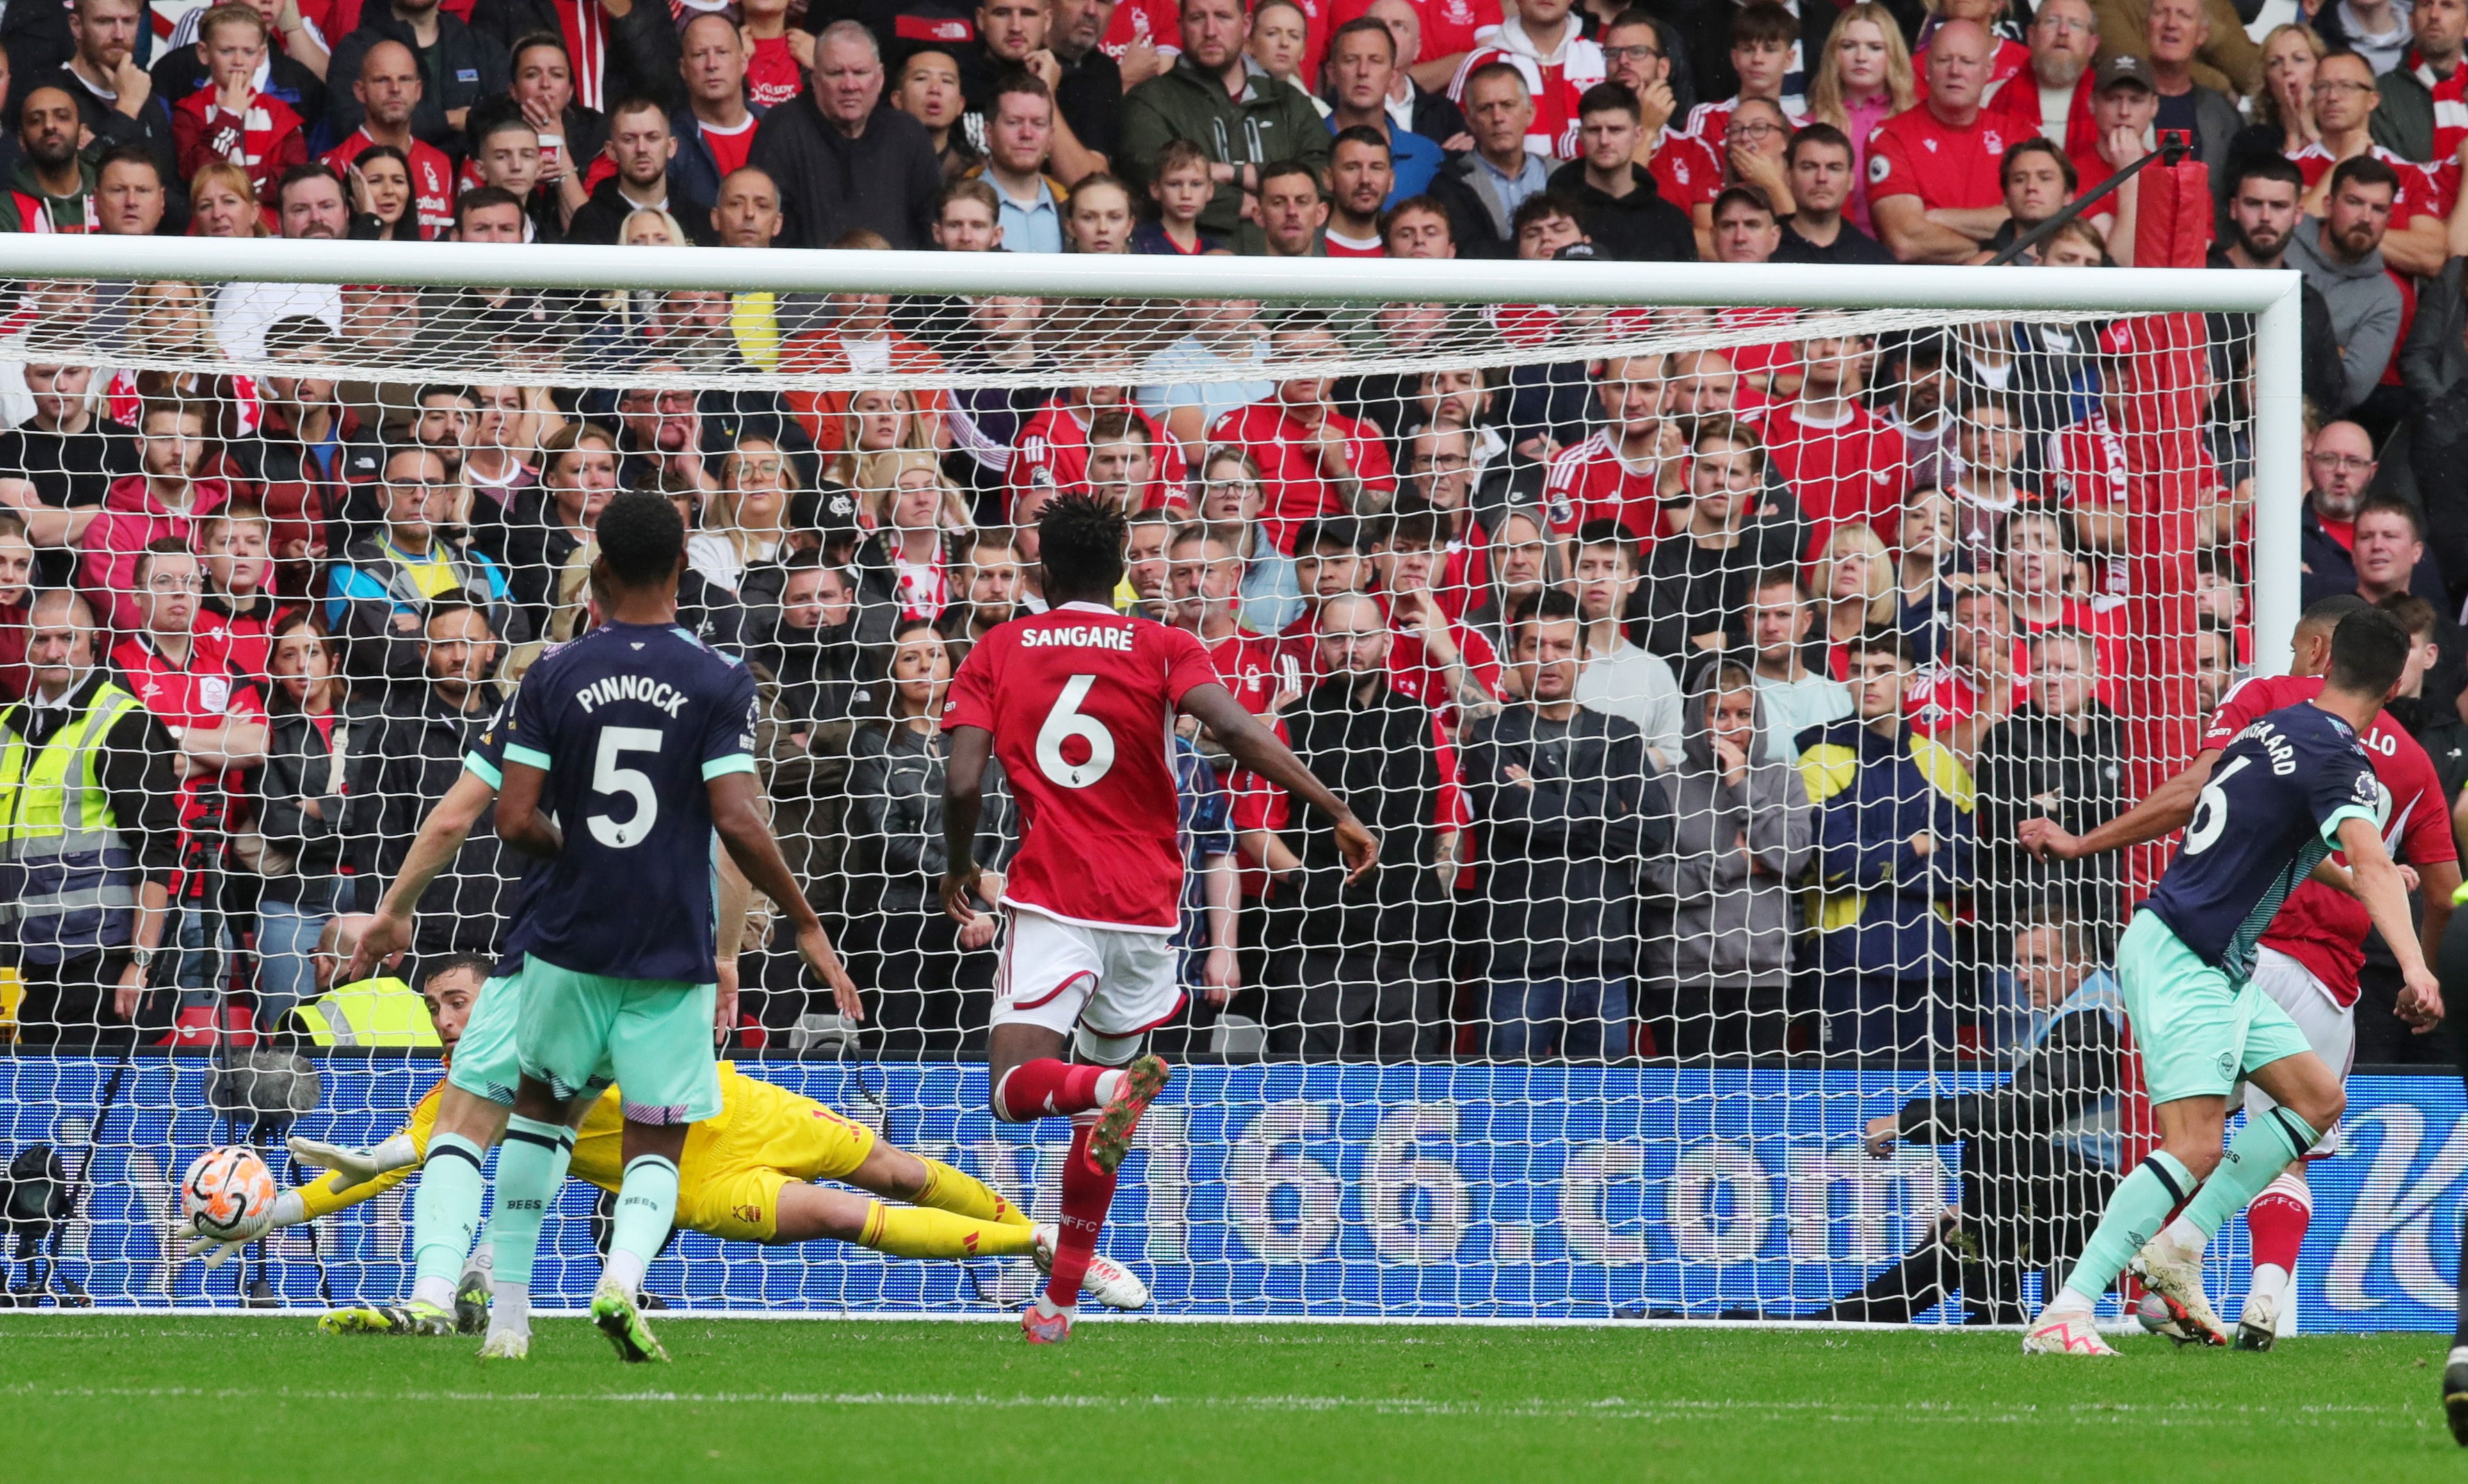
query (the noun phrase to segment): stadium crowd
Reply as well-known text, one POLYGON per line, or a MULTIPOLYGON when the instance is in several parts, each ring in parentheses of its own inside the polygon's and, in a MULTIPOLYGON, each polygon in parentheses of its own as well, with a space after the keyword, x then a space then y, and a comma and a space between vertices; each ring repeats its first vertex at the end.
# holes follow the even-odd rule
MULTIPOLYGON (((1193 735, 1177 739, 1190 864, 1186 1012, 1159 1035, 1183 1050, 1302 1057, 2005 1055, 2095 985, 2125 903, 2117 863, 2034 861, 2012 843, 2023 817, 2088 829, 2125 802, 2126 492, 2140 468, 2130 328, 2035 324, 1862 335, 1814 316, 1718 315, 1773 345, 1475 368, 1563 328, 1554 309, 1310 311, 1193 301, 1169 323, 1040 301, 160 284, 23 284, 0 404, 0 777, 14 791, 0 875, 28 1043, 209 1039, 294 1025, 327 923, 371 904, 526 663, 588 622, 592 521, 614 490, 667 491, 694 530, 680 620, 764 674, 766 778, 793 863, 877 1006, 868 1050, 947 1056, 977 1047, 997 962, 940 913, 942 705, 952 672, 988 628, 1038 607, 1037 512, 1061 490, 1100 491, 1131 514, 1125 607, 1196 631, 1233 690, 1382 833, 1385 869, 1348 890, 1320 824, 1193 735), (1427 370, 1335 378, 1310 371, 1369 342, 1418 350, 1427 370), (766 372, 904 377, 903 389, 813 393, 763 384, 766 372), (244 377, 162 367, 254 363, 244 377)), ((2307 597, 2354 591, 2425 639, 2402 712, 2457 791, 2468 779, 2468 641, 2453 619, 2468 590, 2468 314, 2461 281, 2466 0, 2339 5, 2252 43, 2230 0, 1680 4, 1611 11, 1557 0, 916 0, 801 10, 790 0, 259 0, 160 17, 126 0, 0 13, 10 115, 0 227, 32 232, 873 249, 1831 263, 2151 263, 2142 201, 2206 179, 2218 267, 2298 267, 2307 280, 2307 597), (2036 242, 2024 238, 2177 129, 2206 173, 2148 170, 2036 242)), ((2251 657, 2241 551, 2252 484, 2245 336, 2223 323, 2202 366, 2199 437, 2197 689, 2207 710, 2251 657)), ((479 828, 423 907, 419 953, 489 952, 513 903, 514 866, 479 828)), ((789 954, 756 936, 743 963, 746 1043, 804 1046, 819 1030, 789 954)), ((996 800, 978 856, 999 866, 1017 823, 996 800)), ((2364 1060, 2404 1057, 2407 1038, 2376 1022, 2364 1060)))

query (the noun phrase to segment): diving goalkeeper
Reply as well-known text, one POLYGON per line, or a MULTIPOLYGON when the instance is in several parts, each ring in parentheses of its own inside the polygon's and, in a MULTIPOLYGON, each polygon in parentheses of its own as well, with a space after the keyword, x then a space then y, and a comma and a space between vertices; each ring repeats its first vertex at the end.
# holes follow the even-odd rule
MULTIPOLYGON (((681 1164, 677 1225, 725 1239, 778 1244, 833 1239, 900 1257, 955 1259, 1030 1256, 1044 1267, 1054 1246, 1054 1227, 1035 1225, 1003 1197, 961 1171, 883 1143, 867 1128, 808 1098, 720 1064, 721 1114, 693 1127, 681 1164), (834 1179, 912 1206, 902 1206, 809 1182, 834 1179)), ((367 1200, 407 1178, 424 1159, 447 1084, 442 1079, 416 1107, 407 1128, 372 1151, 348 1150, 295 1137, 293 1153, 335 1172, 280 1197, 270 1226, 296 1225, 367 1200)), ((420 990, 449 1060, 464 1042, 511 1032, 508 1016, 489 1013, 488 959, 459 954, 433 965, 420 990)), ((578 1129, 569 1174, 605 1190, 618 1190, 623 1177, 621 1090, 612 1086, 593 1102, 578 1129)), ((476 1329, 485 1315, 481 1285, 467 1281, 457 1294, 455 1324, 413 1313, 407 1306, 367 1306, 333 1310, 320 1323, 330 1333, 441 1333, 476 1329)), ((1101 1258, 1088 1279, 1092 1294, 1109 1307, 1137 1308, 1148 1302, 1145 1285, 1130 1271, 1101 1258)), ((189 1250, 213 1262, 237 1245, 198 1237, 189 1250)), ((490 1244, 484 1240, 475 1260, 485 1265, 490 1244)))

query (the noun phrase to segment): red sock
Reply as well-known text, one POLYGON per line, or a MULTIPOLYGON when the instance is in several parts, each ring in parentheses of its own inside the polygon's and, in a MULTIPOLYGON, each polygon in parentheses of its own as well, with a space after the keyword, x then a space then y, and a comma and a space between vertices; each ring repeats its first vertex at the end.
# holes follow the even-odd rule
POLYGON ((2302 1188, 2275 1181, 2249 1205, 2245 1218, 2251 1241, 2251 1260, 2254 1267, 2273 1266, 2291 1272, 2296 1266, 2310 1221, 2310 1201, 2302 1193, 2302 1188))
POLYGON ((1099 1169, 1088 1156, 1088 1146, 1095 1119, 1075 1119, 1073 1137, 1062 1176, 1059 1233, 1045 1295, 1050 1304, 1063 1309, 1077 1304, 1083 1280, 1116 1188, 1116 1176, 1099 1169))
POLYGON ((994 1113, 1005 1121, 1024 1122, 1046 1116, 1066 1116, 1096 1108, 1099 1105, 1095 1087, 1107 1068, 1091 1065, 1076 1065, 1054 1059, 1038 1059, 1021 1063, 1011 1070, 994 1091, 994 1113))

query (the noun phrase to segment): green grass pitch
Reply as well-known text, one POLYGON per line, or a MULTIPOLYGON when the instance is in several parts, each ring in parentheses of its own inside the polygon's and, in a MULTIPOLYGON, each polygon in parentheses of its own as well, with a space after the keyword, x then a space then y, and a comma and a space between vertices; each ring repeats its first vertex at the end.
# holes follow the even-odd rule
POLYGON ((454 1484, 501 1479, 552 1484, 646 1479, 1026 1481, 1600 1479, 2135 1480, 2285 1479, 2344 1484, 2468 1476, 2438 1409, 2439 1336, 2299 1337, 2268 1356, 2184 1351, 2137 1337, 2115 1362, 2023 1358, 2012 1334, 1085 1323, 1066 1347, 1030 1350, 1009 1325, 671 1319, 659 1328, 674 1364, 627 1368, 583 1321, 541 1319, 528 1363, 483 1370, 470 1340, 330 1339, 301 1316, 173 1318, 0 1315, 0 1478, 282 1480, 288 1484, 454 1484))

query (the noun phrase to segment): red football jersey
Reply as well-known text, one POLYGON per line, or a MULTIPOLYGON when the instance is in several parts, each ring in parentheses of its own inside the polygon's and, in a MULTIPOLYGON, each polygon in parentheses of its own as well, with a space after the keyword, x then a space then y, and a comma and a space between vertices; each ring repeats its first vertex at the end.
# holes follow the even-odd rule
POLYGON ((1659 461, 1650 462, 1641 468, 1633 468, 1619 457, 1617 437, 1608 429, 1598 429, 1580 443, 1564 449, 1550 461, 1544 488, 1544 512, 1556 534, 1572 535, 1588 522, 1606 519, 1618 521, 1648 554, 1661 534, 1661 506, 1658 491, 1659 461))
POLYGON ((1890 546, 1896 542, 1900 509, 1910 479, 1903 434, 1853 400, 1846 400, 1840 420, 1822 424, 1806 421, 1797 402, 1776 402, 1759 410, 1754 420, 1761 428, 1774 468, 1795 494, 1803 518, 1811 524, 1809 553, 1819 552, 1836 524, 1865 522, 1890 546))
MULTIPOLYGON (((232 664, 227 637, 220 629, 201 628, 193 633, 186 664, 173 664, 145 632, 133 634, 114 647, 109 656, 125 686, 167 727, 177 733, 193 727, 218 725, 227 720, 264 720, 267 715, 259 690, 232 664)), ((234 769, 217 776, 200 774, 181 782, 180 818, 185 827, 204 811, 203 792, 210 786, 238 798, 245 792, 244 772, 234 769)))
POLYGON ((1725 171, 1722 157, 1702 141, 1681 131, 1666 128, 1657 145, 1648 168, 1655 179, 1658 194, 1685 213, 1702 204, 1709 205, 1724 188, 1725 171))
POLYGON ((735 132, 724 132, 706 124, 701 126, 701 137, 707 148, 711 151, 720 178, 723 179, 745 166, 750 155, 750 148, 759 121, 750 114, 744 124, 735 132))
MULTIPOLYGON (((1223 414, 1206 432, 1209 444, 1234 443, 1246 448, 1261 468, 1266 503, 1262 518, 1279 551, 1291 555, 1296 526, 1305 519, 1348 514, 1341 496, 1323 477, 1303 427, 1283 403, 1272 400, 1249 404, 1223 414)), ((1327 420, 1343 435, 1350 467, 1363 482, 1386 495, 1394 491, 1394 472, 1385 442, 1370 423, 1331 411, 1327 420)))
POLYGON ((1880 201, 1897 195, 1918 195, 1926 209, 1982 209, 2003 204, 2000 169, 2006 145, 2019 139, 2011 114, 1983 110, 1968 127, 1949 126, 1922 103, 1890 118, 1871 136, 1866 193, 1872 211, 1880 201))
MULTIPOLYGON (((451 163, 438 148, 415 138, 407 154, 414 201, 412 206, 423 240, 434 240, 451 238, 454 227, 455 176, 451 163)), ((321 157, 322 163, 346 175, 350 164, 376 142, 363 126, 321 157)))
MULTIPOLYGON (((2400 180, 2390 217, 2392 228, 2404 228, 2416 216, 2447 217, 2448 209, 2443 183, 2426 166, 2408 160, 2378 144, 2369 146, 2368 154, 2391 167, 2400 180)), ((2338 163, 2318 141, 2287 157, 2298 167, 2308 192, 2338 163)))
POLYGON ((1282 640, 1240 630, 1207 650, 1220 680, 1246 709, 1256 716, 1266 715, 1277 692, 1284 664, 1291 658, 1295 664, 1298 676, 1310 668, 1309 658, 1292 654, 1282 640))
POLYGON ((1184 696, 1199 685, 1223 683, 1205 649, 1188 632, 1083 603, 1001 624, 972 647, 951 684, 942 726, 986 730, 1021 814, 1023 840, 1005 879, 1004 902, 1073 924, 1169 935, 1177 928, 1184 864, 1177 841, 1177 795, 1172 749, 1175 713, 1184 696))
POLYGON ((1181 47, 1179 13, 1176 0, 1129 0, 1117 5, 1099 48, 1117 60, 1133 41, 1146 40, 1160 54, 1177 55, 1181 47))
MULTIPOLYGON (((2439 779, 2422 746, 2386 714, 2380 714, 2360 738, 2373 763, 2383 794, 2383 837, 2394 859, 2420 866, 2457 860, 2457 853, 2439 779)), ((2341 890, 2308 879, 2299 883, 2281 905, 2260 942, 2301 962, 2342 1007, 2355 1004, 2370 917, 2364 903, 2341 890)), ((2224 749, 2251 723, 2269 713, 2312 699, 2323 688, 2320 676, 2251 676, 2227 692, 2204 734, 2199 750, 2224 749)))
MULTIPOLYGON (((1085 488, 1088 453, 1086 422, 1060 396, 1051 399, 1021 428, 1009 468, 1010 498, 1015 505, 1022 492, 1042 483, 1064 491, 1085 488)), ((1131 408, 1148 428, 1153 474, 1142 500, 1142 509, 1154 509, 1182 499, 1189 478, 1179 445, 1148 412, 1131 408)))
POLYGON ((749 102, 764 110, 793 101, 804 90, 805 76, 785 35, 756 40, 747 62, 745 80, 749 102))
MULTIPOLYGON (((1404 62, 1408 66, 1460 55, 1491 39, 1502 23, 1503 13, 1498 0, 1409 0, 1419 16, 1420 55, 1404 62)), ((1329 12, 1329 33, 1368 13, 1370 0, 1336 0, 1329 12)))

